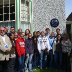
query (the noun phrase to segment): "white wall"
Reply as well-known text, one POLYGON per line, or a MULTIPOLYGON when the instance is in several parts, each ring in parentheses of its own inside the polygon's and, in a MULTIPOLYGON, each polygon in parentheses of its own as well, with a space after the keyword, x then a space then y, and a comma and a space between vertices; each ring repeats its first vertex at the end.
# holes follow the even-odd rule
POLYGON ((57 18, 58 19, 60 24, 59 25, 58 27, 60 28, 62 32, 64 31, 66 27, 65 14, 65 5, 64 0, 33 0, 32 2, 32 6, 33 14, 32 12, 33 17, 32 15, 33 19, 32 17, 33 21, 32 20, 33 29, 35 26, 35 30, 39 30, 40 31, 45 30, 45 28, 49 27, 50 29, 54 31, 55 29, 50 26, 50 20, 54 18, 57 18))

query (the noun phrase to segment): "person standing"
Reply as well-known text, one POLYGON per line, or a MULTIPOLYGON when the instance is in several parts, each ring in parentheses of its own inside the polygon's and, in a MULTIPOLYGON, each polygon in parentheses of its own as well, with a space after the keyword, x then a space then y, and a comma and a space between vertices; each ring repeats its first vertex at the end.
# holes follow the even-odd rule
POLYGON ((8 64, 10 56, 10 53, 12 46, 11 42, 8 36, 6 35, 5 34, 4 27, 1 27, 0 30, 0 72, 7 72, 8 70, 8 64))
POLYGON ((55 35, 53 31, 51 34, 52 35, 50 35, 48 40, 49 40, 50 47, 51 47, 49 51, 49 63, 48 61, 49 67, 53 67, 53 51, 54 45, 53 47, 55 39, 55 35))
POLYGON ((11 33, 10 35, 10 39, 12 46, 10 53, 10 59, 8 63, 8 72, 15 72, 15 64, 16 56, 15 47, 15 43, 14 34, 11 33))
POLYGON ((22 32, 18 38, 17 37, 15 41, 16 45, 16 50, 18 58, 18 72, 24 71, 24 63, 26 51, 25 44, 25 42, 22 32))
POLYGON ((33 64, 34 68, 37 68, 38 66, 39 52, 38 53, 37 43, 37 32, 35 30, 33 33, 33 37, 32 37, 34 45, 34 50, 33 61, 34 63, 33 64))
POLYGON ((18 71, 18 56, 16 48, 16 41, 18 38, 18 33, 16 31, 14 34, 15 46, 16 58, 15 70, 18 71))
POLYGON ((45 32, 43 30, 41 33, 41 36, 39 37, 38 38, 37 44, 39 53, 40 55, 40 68, 43 69, 41 68, 46 68, 47 56, 49 49, 50 51, 50 46, 49 41, 47 37, 46 35, 45 37, 45 32))
POLYGON ((58 34, 56 38, 56 48, 54 54, 55 67, 57 68, 61 68, 62 66, 62 45, 61 40, 62 42, 61 35, 62 34, 58 34))
POLYGON ((29 72, 32 72, 32 62, 34 50, 34 46, 32 36, 31 32, 30 34, 29 32, 28 39, 27 38, 25 42, 26 46, 26 56, 25 67, 25 71, 27 72, 29 69, 29 72))
POLYGON ((39 44, 40 46, 41 36, 41 32, 39 31, 36 32, 37 36, 37 46, 38 54, 37 52, 38 56, 37 54, 38 62, 38 66, 37 66, 39 69, 40 65, 40 54, 38 48, 39 44))
POLYGON ((62 56, 63 60, 62 58, 63 62, 63 68, 65 71, 66 72, 70 72, 70 55, 72 47, 72 46, 71 42, 67 33, 65 33, 63 34, 62 47, 62 52, 63 58, 62 56))

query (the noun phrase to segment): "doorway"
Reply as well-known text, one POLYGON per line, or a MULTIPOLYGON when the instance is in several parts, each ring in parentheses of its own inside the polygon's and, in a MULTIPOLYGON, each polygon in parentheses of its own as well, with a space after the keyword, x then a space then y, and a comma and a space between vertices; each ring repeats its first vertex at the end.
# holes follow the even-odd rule
POLYGON ((66 27, 66 29, 70 39, 71 41, 71 24, 67 24, 66 27))

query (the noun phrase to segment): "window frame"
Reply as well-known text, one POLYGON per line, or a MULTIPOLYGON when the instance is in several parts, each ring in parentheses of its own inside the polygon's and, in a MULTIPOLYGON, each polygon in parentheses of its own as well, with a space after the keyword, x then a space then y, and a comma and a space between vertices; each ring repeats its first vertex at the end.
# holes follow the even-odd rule
POLYGON ((23 7, 23 10, 24 12, 22 12, 22 6, 21 6, 22 4, 21 3, 22 0, 20 0, 20 20, 21 22, 30 22, 30 10, 29 9, 30 9, 30 3, 29 0, 25 0, 25 4, 23 6, 25 6, 25 7, 23 7), (28 2, 29 3, 27 9, 26 9, 26 12, 25 12, 26 4, 28 2), (25 15, 25 13, 26 13, 27 18, 24 15, 25 15), (24 19, 22 19, 22 16, 23 16, 24 19), (22 15, 22 13, 24 14, 22 15), (26 18, 27 20, 25 20, 26 18), (25 12, 25 13, 24 12, 25 12))
MULTIPOLYGON (((6 2, 5 4, 5 0, 1 0, 3 1, 1 5, 0 3, 1 6, 2 4, 3 10, 2 12, 4 13, 2 13, 3 17, 2 21, 1 19, 0 22, 8 22, 15 21, 15 9, 14 12, 14 19, 11 19, 11 10, 10 12, 11 8, 11 0, 8 0, 7 4, 6 2), (5 13, 5 9, 6 11, 5 7, 9 9, 9 11, 5 13), (8 16, 8 19, 4 18, 8 16), (8 3, 8 7, 7 5, 8 3)), ((15 0, 14 0, 13 4, 14 2, 13 6, 14 4, 14 10, 15 8, 15 0)), ((0 16, 1 16, 1 15, 0 14, 0 16)))

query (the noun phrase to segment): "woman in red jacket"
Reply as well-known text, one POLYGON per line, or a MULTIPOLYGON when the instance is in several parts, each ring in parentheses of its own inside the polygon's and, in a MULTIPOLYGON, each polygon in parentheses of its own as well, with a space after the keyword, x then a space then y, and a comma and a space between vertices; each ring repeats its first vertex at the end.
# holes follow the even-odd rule
POLYGON ((16 39, 16 53, 17 51, 19 65, 18 66, 18 72, 22 72, 20 71, 24 70, 24 65, 25 53, 25 43, 24 36, 21 32, 20 36, 16 39))

